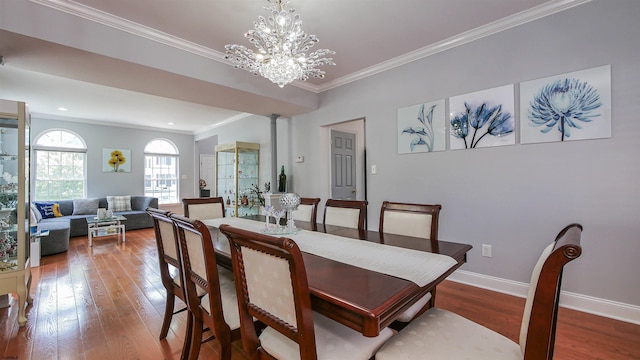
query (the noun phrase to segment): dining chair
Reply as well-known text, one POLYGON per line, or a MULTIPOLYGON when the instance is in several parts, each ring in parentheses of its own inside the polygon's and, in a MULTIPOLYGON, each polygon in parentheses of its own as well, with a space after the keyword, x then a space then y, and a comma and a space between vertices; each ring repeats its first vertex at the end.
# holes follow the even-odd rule
POLYGON ((192 219, 203 220, 221 218, 225 216, 224 201, 222 197, 213 197, 211 198, 184 198, 182 199, 184 211, 184 216, 192 219))
MULTIPOLYGON (((155 236, 160 270, 160 275, 162 283, 166 291, 166 299, 164 316, 159 337, 160 340, 165 339, 167 335, 173 315, 187 310, 187 305, 186 294, 182 282, 182 262, 179 253, 179 247, 177 233, 173 222, 170 217, 171 212, 162 210, 155 208, 147 208, 146 211, 151 217, 154 225, 155 236), (174 311, 176 297, 180 299, 185 305, 179 309, 174 311)), ((183 347, 183 352, 182 359, 186 357, 190 343, 190 336, 185 336, 183 347)))
POLYGON ((310 294, 306 272, 301 251, 293 240, 282 237, 278 238, 231 227, 227 225, 221 225, 220 230, 230 240, 234 272, 239 303, 242 338, 243 347, 249 358, 302 359, 308 360, 319 359, 370 359, 381 345, 393 335, 389 328, 384 328, 377 337, 366 337, 354 330, 312 311, 310 294), (259 335, 251 324, 254 317, 267 326, 259 335))
POLYGON ((432 308, 414 320, 383 346, 376 355, 376 360, 415 359, 507 359, 548 360, 553 358, 558 307, 564 265, 580 256, 582 251, 580 243, 582 225, 572 224, 564 228, 552 243, 545 248, 533 270, 527 298, 525 304, 519 339, 519 344, 504 336, 454 313, 436 308, 432 308))
POLYGON ((240 325, 237 298, 235 290, 235 283, 231 280, 225 280, 226 276, 217 265, 214 247, 210 231, 201 221, 174 214, 170 217, 176 225, 183 269, 183 280, 187 306, 189 313, 187 325, 187 338, 191 339, 188 354, 188 359, 197 359, 201 348, 201 344, 214 338, 218 339, 218 351, 221 359, 231 360, 231 342, 240 338, 240 325), (203 331, 205 324, 214 335, 202 341, 203 331), (199 291, 204 291, 204 296, 199 295, 199 291))
POLYGON ((344 200, 328 199, 325 204, 323 223, 325 225, 332 225, 358 229, 360 231, 364 231, 365 227, 364 225, 366 213, 366 209, 368 202, 365 200, 344 200))
POLYGON ((300 198, 300 204, 297 210, 293 212, 293 216, 294 220, 298 220, 303 221, 310 222, 313 231, 317 231, 317 208, 321 198, 300 198))
MULTIPOLYGON (((431 244, 431 248, 432 252, 438 252, 438 229, 439 215, 441 208, 440 204, 431 205, 427 204, 415 204, 384 201, 381 207, 379 225, 379 231, 384 242, 384 234, 393 234, 414 237, 429 240, 431 244)), ((434 306, 435 302, 436 288, 424 296, 417 302, 399 316, 396 320, 402 323, 406 323, 429 308, 434 306)))

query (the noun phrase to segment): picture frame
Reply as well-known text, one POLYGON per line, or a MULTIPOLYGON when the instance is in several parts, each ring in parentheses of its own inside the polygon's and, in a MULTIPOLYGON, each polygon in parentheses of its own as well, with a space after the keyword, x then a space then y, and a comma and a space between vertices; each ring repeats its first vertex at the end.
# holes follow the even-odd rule
POLYGON ((520 86, 520 144, 570 141, 611 137, 611 68, 609 64, 603 66, 522 82, 520 86))
POLYGON ((103 148, 102 157, 102 171, 104 172, 127 173, 131 172, 131 150, 127 149, 107 148, 103 148))
POLYGON ((514 84, 502 86, 461 95, 449 98, 450 117, 449 122, 450 146, 452 150, 511 145, 515 144, 515 115, 514 84))
POLYGON ((397 111, 397 136, 398 154, 428 152, 442 151, 446 150, 446 140, 445 99, 399 108, 397 111))

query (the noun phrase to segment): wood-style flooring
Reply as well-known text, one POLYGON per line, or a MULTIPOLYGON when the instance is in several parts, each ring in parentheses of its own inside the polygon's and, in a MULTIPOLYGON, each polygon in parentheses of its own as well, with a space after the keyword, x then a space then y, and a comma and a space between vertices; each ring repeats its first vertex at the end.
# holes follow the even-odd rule
MULTIPOLYGON (((115 237, 97 238, 90 249, 86 237, 72 238, 68 252, 43 258, 40 267, 33 269, 33 283, 30 291, 35 301, 27 309, 28 324, 20 329, 17 324, 17 298, 10 296, 11 307, 0 309, 0 359, 118 359, 179 359, 186 323, 185 312, 175 315, 168 337, 162 341, 158 340, 166 295, 159 278, 153 229, 127 231, 125 244, 118 242, 115 237)), ((640 326, 561 308, 558 324, 555 359, 640 359, 640 326)), ((454 311, 517 341, 524 299, 447 281, 438 287, 437 306, 454 311)), ((217 354, 210 342, 203 345, 200 359, 217 359, 217 354)), ((240 342, 235 342, 233 360, 246 360, 240 342)))

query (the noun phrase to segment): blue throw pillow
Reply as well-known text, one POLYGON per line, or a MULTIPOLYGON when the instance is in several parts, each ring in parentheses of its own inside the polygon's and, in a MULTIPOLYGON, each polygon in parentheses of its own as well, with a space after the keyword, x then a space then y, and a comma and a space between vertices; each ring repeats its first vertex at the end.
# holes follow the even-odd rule
POLYGON ((55 216, 54 207, 57 203, 49 202, 35 202, 33 203, 43 219, 49 218, 53 218, 57 216, 55 216))

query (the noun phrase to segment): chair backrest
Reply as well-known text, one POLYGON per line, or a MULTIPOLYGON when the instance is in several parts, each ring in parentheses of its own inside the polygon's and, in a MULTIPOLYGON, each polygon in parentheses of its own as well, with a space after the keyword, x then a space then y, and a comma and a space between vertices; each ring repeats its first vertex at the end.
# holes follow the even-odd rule
POLYGON ((314 231, 317 229, 317 208, 321 198, 300 198, 300 204, 297 210, 293 212, 293 216, 294 220, 298 220, 303 221, 310 222, 314 231))
POLYGON ((571 224, 563 229, 552 243, 545 248, 533 270, 522 322, 519 342, 525 359, 552 359, 555 340, 555 334, 562 276, 564 265, 580 256, 582 251, 580 243, 582 228, 581 224, 571 224))
POLYGON ((379 232, 382 233, 394 234, 428 239, 432 241, 438 241, 438 233, 439 213, 441 209, 441 205, 415 204, 384 201, 381 208, 379 227, 379 232))
POLYGON ((366 213, 366 209, 368 202, 365 200, 342 200, 328 199, 325 205, 323 221, 323 225, 334 225, 352 228, 356 228, 361 231, 364 230, 364 224, 366 213))
POLYGON ((203 220, 220 218, 224 217, 225 212, 224 207, 224 201, 222 197, 216 197, 212 198, 186 198, 182 199, 184 210, 184 215, 187 217, 192 219, 203 220))
POLYGON ((220 230, 230 241, 236 287, 238 297, 243 343, 250 358, 258 358, 257 353, 261 351, 258 336, 252 318, 256 319, 287 337, 299 345, 301 359, 316 359, 317 355, 309 289, 302 255, 297 245, 293 240, 283 237, 277 238, 236 228, 226 225, 221 225, 220 230))
POLYGON ((186 302, 190 312, 197 317, 203 317, 200 300, 196 286, 204 290, 209 296, 209 308, 204 309, 209 317, 215 319, 213 329, 209 324, 216 337, 225 338, 229 336, 231 330, 224 320, 224 316, 220 291, 220 283, 214 247, 209 229, 201 221, 174 214, 170 216, 176 225, 180 247, 181 258, 183 266, 183 282, 187 298, 186 302))
POLYGON ((166 289, 174 289, 174 293, 184 301, 185 297, 184 289, 174 282, 170 270, 170 266, 176 269, 181 280, 182 276, 182 268, 179 250, 178 237, 176 229, 173 222, 170 217, 172 212, 153 208, 147 208, 146 211, 151 217, 154 224, 155 236, 158 253, 161 279, 166 289))

